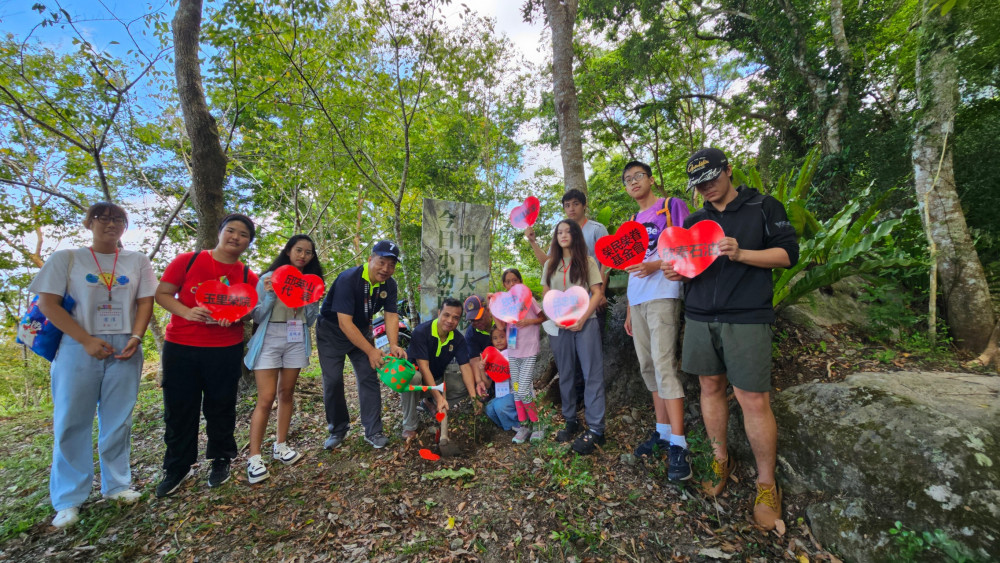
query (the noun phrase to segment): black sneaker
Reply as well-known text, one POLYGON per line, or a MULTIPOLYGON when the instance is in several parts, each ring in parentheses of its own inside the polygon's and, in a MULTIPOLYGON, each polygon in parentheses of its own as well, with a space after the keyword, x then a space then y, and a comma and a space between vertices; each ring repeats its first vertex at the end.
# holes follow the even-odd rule
POLYGON ((649 439, 637 447, 634 452, 635 457, 639 458, 643 457, 658 458, 667 454, 670 447, 669 441, 661 439, 658 432, 653 431, 649 439))
POLYGON ((156 498, 163 498, 172 494, 178 489, 183 482, 193 475, 193 471, 189 468, 187 471, 174 473, 168 472, 157 486, 155 492, 156 498))
POLYGON ((604 434, 598 434, 589 430, 588 431, 576 439, 573 445, 573 450, 579 454, 583 455, 587 455, 593 452, 597 445, 604 445, 606 441, 604 434))
POLYGON ((669 445, 669 457, 668 478, 671 480, 687 480, 691 478, 692 474, 690 459, 690 452, 688 449, 678 445, 669 445))
POLYGON ((323 450, 330 450, 335 449, 344 443, 344 438, 346 438, 348 434, 330 434, 323 443, 323 450))
POLYGON ((377 449, 381 449, 385 447, 388 443, 388 439, 383 433, 379 432, 369 436, 365 436, 365 441, 369 443, 373 448, 377 449))
POLYGON ((230 476, 230 459, 218 458, 213 460, 208 480, 208 484, 210 488, 217 488, 229 480, 230 476))
POLYGON ((560 443, 569 442, 575 435, 579 433, 581 429, 579 421, 575 420, 567 422, 564 428, 558 431, 556 435, 556 441, 560 443))

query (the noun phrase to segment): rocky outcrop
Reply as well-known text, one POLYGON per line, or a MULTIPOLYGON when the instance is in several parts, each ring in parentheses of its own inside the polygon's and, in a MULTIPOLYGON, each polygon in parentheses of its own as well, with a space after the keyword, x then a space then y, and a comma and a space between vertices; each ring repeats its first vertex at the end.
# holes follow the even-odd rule
POLYGON ((777 312, 780 316, 805 331, 814 338, 831 341, 834 337, 827 329, 834 326, 845 325, 862 328, 867 322, 866 306, 857 298, 864 292, 864 288, 871 284, 859 276, 849 276, 830 285, 813 291, 805 295, 794 304, 783 307, 777 312))
MULTIPOLYGON (((604 371, 607 412, 612 413, 624 406, 633 404, 637 401, 648 400, 648 393, 639 373, 638 362, 632 339, 624 330, 623 326, 627 310, 623 296, 619 299, 612 299, 608 306, 606 323, 602 338, 602 348, 604 359, 604 371)), ((536 386, 547 385, 557 372, 548 337, 543 334, 540 343, 540 352, 535 369, 536 386)), ((554 403, 559 401, 558 382, 551 386, 548 396, 554 403)))
POLYGON ((821 491, 834 500, 811 506, 806 510, 815 535, 824 546, 854 561, 881 561, 895 551, 888 531, 897 520, 907 529, 922 531, 942 530, 976 560, 996 560, 1000 553, 1000 377, 950 373, 897 372, 856 374, 839 383, 801 385, 777 394, 772 402, 779 428, 779 476, 787 492, 821 491))

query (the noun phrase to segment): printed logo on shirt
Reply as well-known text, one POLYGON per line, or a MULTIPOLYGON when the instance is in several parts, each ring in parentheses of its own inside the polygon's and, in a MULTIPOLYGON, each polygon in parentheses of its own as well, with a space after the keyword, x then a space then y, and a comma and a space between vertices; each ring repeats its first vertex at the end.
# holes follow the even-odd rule
POLYGON ((651 253, 655 253, 660 232, 659 226, 652 222, 644 222, 643 225, 647 231, 649 239, 648 245, 647 258, 649 257, 651 253))
POLYGON ((86 282, 90 284, 99 284, 105 287, 111 286, 111 287, 127 285, 130 281, 128 277, 123 275, 115 277, 113 277, 112 273, 102 273, 100 274, 88 273, 85 277, 86 282))
MULTIPOLYGON (((201 285, 207 281, 211 280, 205 280, 191 287, 190 291, 192 294, 196 294, 201 285)), ((222 283, 227 286, 231 285, 229 280, 227 276, 223 275, 217 279, 222 283)))

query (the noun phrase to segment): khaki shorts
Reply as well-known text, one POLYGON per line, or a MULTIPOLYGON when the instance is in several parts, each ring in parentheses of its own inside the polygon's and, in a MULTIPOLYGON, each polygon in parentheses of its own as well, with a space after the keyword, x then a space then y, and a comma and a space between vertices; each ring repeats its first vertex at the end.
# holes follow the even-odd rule
POLYGON ((631 321, 634 344, 638 358, 641 374, 648 391, 657 393, 660 399, 675 399, 684 397, 684 390, 679 375, 676 355, 681 304, 680 299, 653 299, 630 307, 631 321))
POLYGON ((772 331, 770 324, 757 324, 709 323, 687 319, 682 350, 682 364, 684 372, 701 376, 725 375, 735 388, 750 392, 767 392, 771 391, 772 331))

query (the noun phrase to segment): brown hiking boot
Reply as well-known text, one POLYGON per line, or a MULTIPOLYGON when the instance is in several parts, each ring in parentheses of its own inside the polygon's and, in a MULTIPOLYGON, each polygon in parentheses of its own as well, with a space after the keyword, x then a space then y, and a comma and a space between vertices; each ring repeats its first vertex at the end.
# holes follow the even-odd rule
POLYGON ((718 480, 716 483, 712 479, 701 482, 702 491, 707 495, 716 496, 721 493, 725 487, 730 475, 735 467, 735 460, 728 456, 725 460, 713 459, 712 468, 718 480))
POLYGON ((769 484, 757 483, 757 495, 754 508, 754 518, 757 524, 766 531, 770 531, 776 527, 776 521, 781 519, 781 490, 774 484, 769 484))

